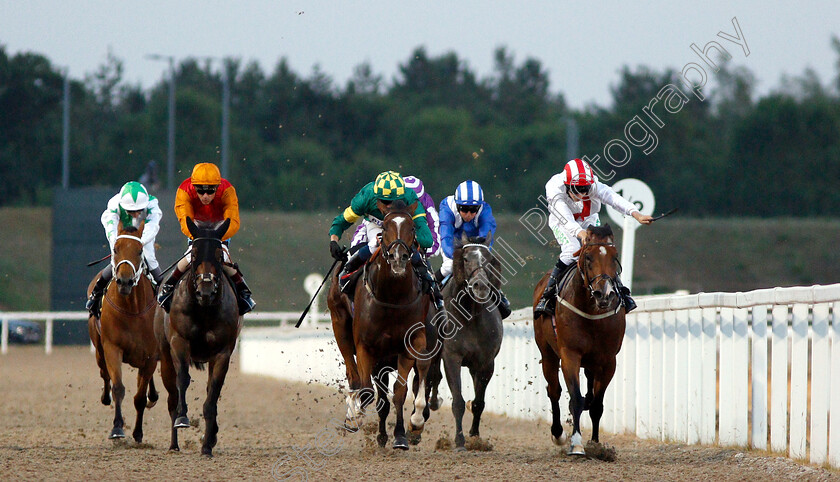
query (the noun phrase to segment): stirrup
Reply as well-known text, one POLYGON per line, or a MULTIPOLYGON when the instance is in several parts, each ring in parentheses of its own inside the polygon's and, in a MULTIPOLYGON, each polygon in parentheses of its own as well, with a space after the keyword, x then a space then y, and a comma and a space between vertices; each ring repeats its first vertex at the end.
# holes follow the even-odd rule
POLYGON ((244 315, 249 312, 253 310, 256 304, 251 297, 249 293, 248 295, 240 296, 238 299, 238 304, 239 312, 240 316, 244 315))
POLYGON ((160 288, 157 298, 157 300, 160 305, 165 311, 165 312, 169 313, 174 292, 174 285, 163 283, 160 288))
POLYGON ((500 301, 498 304, 498 309, 502 319, 505 319, 511 315, 512 311, 510 307, 510 302, 503 294, 500 301))
POLYGON ((534 309, 534 314, 543 314, 549 316, 553 315, 554 307, 554 295, 553 293, 549 296, 545 296, 541 298, 537 305, 534 309))
POLYGON ((85 308, 91 315, 97 318, 101 318, 100 302, 102 294, 97 295, 97 291, 92 291, 86 302, 85 308))

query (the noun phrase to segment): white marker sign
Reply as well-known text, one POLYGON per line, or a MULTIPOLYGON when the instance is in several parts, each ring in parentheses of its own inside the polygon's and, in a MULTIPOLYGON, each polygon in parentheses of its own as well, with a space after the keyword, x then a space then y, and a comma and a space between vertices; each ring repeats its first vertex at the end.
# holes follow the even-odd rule
MULTIPOLYGON (((615 223, 623 226, 621 261, 623 269, 622 281, 627 288, 632 289, 633 265, 635 238, 635 231, 640 225, 635 219, 629 216, 625 216, 608 206, 607 210, 610 217, 615 223)), ((637 179, 629 178, 616 182, 612 187, 615 192, 635 205, 642 215, 652 215, 655 207, 655 200, 652 190, 643 182, 637 179)))

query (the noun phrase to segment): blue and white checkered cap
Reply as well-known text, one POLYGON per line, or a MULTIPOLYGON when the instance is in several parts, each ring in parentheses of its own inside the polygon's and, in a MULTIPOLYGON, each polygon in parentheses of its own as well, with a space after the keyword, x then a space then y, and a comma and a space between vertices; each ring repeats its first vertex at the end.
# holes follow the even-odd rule
POLYGON ((483 191, 479 184, 475 181, 467 180, 458 185, 455 194, 455 203, 458 205, 480 205, 484 200, 483 191))

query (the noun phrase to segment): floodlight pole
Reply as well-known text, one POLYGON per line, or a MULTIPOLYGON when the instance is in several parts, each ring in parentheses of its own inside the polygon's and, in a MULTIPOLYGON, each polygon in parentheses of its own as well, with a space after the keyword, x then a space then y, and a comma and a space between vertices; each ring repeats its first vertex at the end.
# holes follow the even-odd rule
POLYGON ((176 80, 175 73, 174 57, 156 54, 150 54, 145 57, 152 60, 167 60, 169 64, 170 75, 169 82, 168 117, 168 135, 167 158, 167 190, 174 191, 175 157, 175 95, 176 91, 175 84, 176 80))

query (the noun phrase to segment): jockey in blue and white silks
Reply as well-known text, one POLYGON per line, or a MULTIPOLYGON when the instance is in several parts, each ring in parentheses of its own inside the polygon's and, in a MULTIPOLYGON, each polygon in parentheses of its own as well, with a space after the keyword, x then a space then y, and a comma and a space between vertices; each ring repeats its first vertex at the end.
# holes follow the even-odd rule
MULTIPOLYGON (((439 213, 440 220, 441 254, 443 261, 441 267, 436 274, 438 281, 442 281, 452 273, 452 260, 454 249, 454 240, 465 234, 469 237, 487 237, 490 232, 495 235, 496 227, 496 221, 493 215, 491 206, 485 201, 483 190, 477 182, 471 180, 467 180, 458 185, 454 195, 450 195, 441 201, 439 213)), ((509 302, 501 291, 499 309, 505 319, 510 313, 509 302)))

